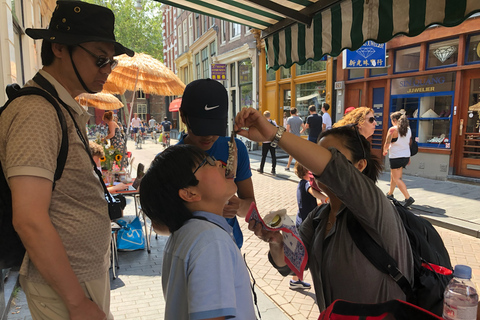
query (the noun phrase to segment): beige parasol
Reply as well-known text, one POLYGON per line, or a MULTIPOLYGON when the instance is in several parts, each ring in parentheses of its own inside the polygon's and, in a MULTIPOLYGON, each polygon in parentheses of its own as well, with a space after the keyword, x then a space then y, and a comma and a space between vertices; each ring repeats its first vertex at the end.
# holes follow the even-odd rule
POLYGON ((84 93, 80 95, 75 98, 80 105, 89 107, 93 107, 97 109, 106 110, 114 110, 119 109, 123 107, 123 103, 117 98, 111 94, 102 92, 100 93, 92 94, 84 93))
POLYGON ((118 63, 117 67, 111 73, 105 86, 108 91, 121 94, 124 92, 115 91, 110 84, 113 84, 120 89, 134 91, 141 89, 145 93, 169 96, 179 95, 183 93, 185 85, 175 74, 160 61, 144 53, 136 53, 132 58, 124 54, 117 57, 118 63))

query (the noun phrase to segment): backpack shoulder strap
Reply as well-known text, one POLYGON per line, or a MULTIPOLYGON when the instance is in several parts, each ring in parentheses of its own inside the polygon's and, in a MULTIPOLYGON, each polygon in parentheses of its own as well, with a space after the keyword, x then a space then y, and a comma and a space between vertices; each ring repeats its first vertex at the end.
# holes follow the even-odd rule
POLYGON ((396 260, 368 234, 358 221, 355 218, 352 213, 348 211, 346 217, 348 230, 356 246, 369 261, 380 271, 391 276, 393 279, 399 286, 406 295, 408 302, 414 297, 411 285, 398 268, 396 260))
POLYGON ((6 91, 9 99, 8 100, 0 111, 0 115, 7 107, 13 100, 19 97, 27 95, 39 95, 43 97, 55 108, 59 121, 61 128, 62 134, 62 138, 60 150, 59 154, 57 158, 57 164, 56 169, 54 175, 53 190, 55 187, 56 181, 60 179, 62 175, 65 165, 68 153, 68 137, 67 126, 65 118, 60 106, 56 100, 46 91, 36 87, 27 87, 19 89, 19 86, 16 84, 6 86, 6 91))

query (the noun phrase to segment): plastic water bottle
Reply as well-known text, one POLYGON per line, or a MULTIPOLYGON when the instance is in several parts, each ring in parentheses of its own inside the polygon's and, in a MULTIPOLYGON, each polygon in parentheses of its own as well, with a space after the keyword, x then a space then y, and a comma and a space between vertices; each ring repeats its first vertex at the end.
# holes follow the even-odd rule
POLYGON ((443 318, 446 320, 476 320, 478 301, 478 294, 474 284, 471 280, 472 271, 470 267, 463 265, 456 265, 454 271, 454 278, 451 280, 446 288, 444 295, 444 299, 443 318))

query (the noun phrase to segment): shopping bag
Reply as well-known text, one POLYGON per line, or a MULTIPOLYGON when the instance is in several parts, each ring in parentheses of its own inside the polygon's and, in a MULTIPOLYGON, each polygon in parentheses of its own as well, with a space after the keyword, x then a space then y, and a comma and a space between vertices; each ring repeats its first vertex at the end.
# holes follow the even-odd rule
POLYGON ((159 137, 158 142, 163 142, 163 133, 164 132, 160 133, 159 137))
POLYGON ((144 249, 145 247, 145 240, 143 235, 141 222, 137 216, 133 221, 129 223, 123 219, 116 220, 117 224, 119 224, 122 228, 118 231, 117 238, 117 249, 120 250, 130 251, 144 249))
POLYGON ((318 320, 383 320, 409 320, 413 319, 418 320, 442 320, 442 318, 428 311, 407 302, 399 300, 391 300, 383 303, 375 304, 363 304, 350 302, 342 300, 335 300, 329 307, 320 314, 318 320))

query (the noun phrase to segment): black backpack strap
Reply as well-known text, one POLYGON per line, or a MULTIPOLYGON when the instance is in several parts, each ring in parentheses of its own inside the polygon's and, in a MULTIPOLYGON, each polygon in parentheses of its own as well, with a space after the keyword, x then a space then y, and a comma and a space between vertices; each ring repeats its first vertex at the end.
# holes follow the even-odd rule
POLYGON ((9 104, 15 99, 21 96, 30 95, 39 95, 43 97, 55 108, 59 121, 61 127, 62 135, 62 139, 59 154, 57 158, 57 164, 56 169, 54 174, 54 178, 52 190, 55 190, 56 181, 60 179, 62 175, 65 165, 68 153, 68 134, 66 121, 63 113, 60 106, 53 96, 44 90, 36 87, 27 87, 20 89, 18 85, 14 84, 15 85, 8 85, 6 91, 9 99, 1 110, 0 114, 4 111, 9 104))
POLYGON ((398 268, 396 260, 368 234, 358 221, 355 218, 352 213, 348 211, 346 217, 348 230, 356 246, 369 261, 380 271, 391 276, 393 279, 399 286, 406 295, 408 301, 412 301, 414 294, 411 285, 398 268))

